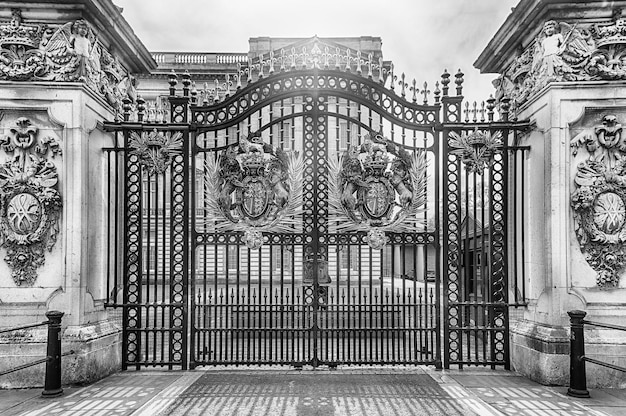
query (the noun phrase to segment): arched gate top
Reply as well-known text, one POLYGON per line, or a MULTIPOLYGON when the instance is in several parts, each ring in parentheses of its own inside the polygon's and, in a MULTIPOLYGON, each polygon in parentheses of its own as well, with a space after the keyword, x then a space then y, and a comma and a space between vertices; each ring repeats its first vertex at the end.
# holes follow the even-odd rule
POLYGON ((382 83, 347 71, 320 69, 308 69, 276 73, 248 85, 223 101, 207 106, 198 106, 191 104, 191 122, 196 123, 199 131, 207 131, 224 128, 238 123, 250 113, 258 109, 289 98, 313 96, 323 96, 343 98, 352 101, 370 109, 389 121, 399 126, 422 131, 431 131, 439 121, 440 104, 439 89, 434 90, 434 104, 428 104, 430 91, 418 93, 418 88, 406 85, 401 87, 401 95, 396 94, 394 90, 386 88, 382 83), (406 100, 407 89, 414 101, 406 100), (417 104, 419 96, 424 104, 417 104))

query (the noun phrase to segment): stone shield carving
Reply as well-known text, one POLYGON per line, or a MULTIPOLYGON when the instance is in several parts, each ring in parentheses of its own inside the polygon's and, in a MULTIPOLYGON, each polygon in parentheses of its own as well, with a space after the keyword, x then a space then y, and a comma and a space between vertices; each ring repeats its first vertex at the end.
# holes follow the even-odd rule
POLYGON ((577 237, 586 260, 597 273, 596 282, 599 287, 604 288, 618 287, 619 277, 626 263, 626 143, 622 126, 615 115, 607 114, 602 117, 602 123, 584 130, 572 139, 571 144, 574 156, 581 150, 587 153, 588 157, 578 165, 574 180, 576 188, 571 197, 571 204, 573 209, 577 237))
POLYGON ((221 230, 243 232, 243 240, 249 249, 257 249, 263 245, 263 232, 275 232, 286 233, 293 232, 293 227, 297 225, 302 207, 302 175, 304 167, 303 160, 297 152, 288 152, 263 142, 259 134, 252 134, 241 139, 238 144, 228 147, 221 157, 208 160, 205 166, 205 201, 212 218, 210 226, 221 230))
POLYGON ((44 253, 46 249, 51 250, 56 241, 59 228, 58 223, 62 201, 57 189, 58 176, 55 165, 45 157, 49 154, 53 157, 62 153, 56 140, 50 137, 39 138, 37 127, 33 125, 29 119, 23 117, 16 120, 14 127, 9 130, 11 134, 1 139, 0 143, 6 154, 14 156, 0 166, 0 246, 7 249, 5 260, 11 268, 14 282, 19 286, 32 286, 37 278, 36 269, 45 263, 44 253))
POLYGON ((398 145, 378 134, 364 136, 363 144, 358 147, 352 146, 337 160, 329 159, 330 186, 329 199, 329 211, 332 220, 337 222, 338 231, 366 231, 368 245, 376 250, 386 246, 386 232, 415 232, 421 230, 424 224, 418 215, 425 208, 426 166, 424 154, 418 153, 412 156, 398 145))

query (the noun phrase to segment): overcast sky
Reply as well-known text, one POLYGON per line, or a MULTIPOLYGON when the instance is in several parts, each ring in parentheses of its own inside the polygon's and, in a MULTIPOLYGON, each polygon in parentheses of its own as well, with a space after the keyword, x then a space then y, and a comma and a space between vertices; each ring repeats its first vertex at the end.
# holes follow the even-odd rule
POLYGON ((123 9, 123 15, 150 51, 239 52, 248 52, 248 38, 261 36, 280 37, 313 37, 378 36, 382 38, 384 59, 393 61, 397 73, 405 72, 410 79, 416 78, 420 86, 426 81, 433 85, 445 68, 451 73, 460 68, 465 74, 465 96, 473 100, 484 100, 493 90, 491 83, 496 75, 481 75, 473 67, 473 63, 519 0, 255 0, 112 0, 123 9))

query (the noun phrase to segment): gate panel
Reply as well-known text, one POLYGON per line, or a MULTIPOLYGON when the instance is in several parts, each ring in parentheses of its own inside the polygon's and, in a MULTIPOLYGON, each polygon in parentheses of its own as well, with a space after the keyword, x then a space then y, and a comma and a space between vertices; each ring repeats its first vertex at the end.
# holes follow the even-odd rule
MULTIPOLYGON (((516 182, 515 173, 508 170, 509 156, 517 160, 516 152, 528 150, 518 146, 517 137, 509 127, 520 128, 507 121, 506 106, 500 123, 493 123, 493 99, 489 104, 488 121, 459 123, 461 116, 461 102, 459 97, 443 97, 444 113, 449 123, 444 123, 443 135, 446 170, 444 217, 444 244, 445 259, 444 306, 445 310, 444 335, 445 368, 451 365, 484 365, 509 367, 509 275, 507 237, 510 225, 507 218, 509 196, 507 192, 507 181, 516 182)), ((518 289, 514 281, 513 290, 518 289)))
MULTIPOLYGON (((314 365, 409 363, 440 364, 439 265, 438 235, 434 226, 422 233, 388 233, 388 244, 381 249, 369 247, 367 232, 337 232, 339 223, 329 215, 330 181, 337 180, 327 164, 351 147, 359 152, 366 136, 380 130, 389 131, 392 140, 412 153, 428 151, 430 161, 437 167, 437 145, 430 123, 436 121, 436 107, 418 106, 391 95, 377 83, 344 72, 297 71, 292 74, 282 73, 247 87, 228 100, 211 107, 192 107, 192 119, 203 122, 197 134, 195 165, 196 179, 194 229, 194 283, 192 340, 192 366, 211 364, 267 364, 314 365), (265 231, 261 248, 246 248, 245 227, 236 232, 220 232, 204 213, 213 203, 202 183, 233 148, 243 139, 252 140, 252 133, 258 134, 266 152, 274 152, 270 147, 301 153, 304 163, 300 220, 290 233, 265 231), (346 90, 340 95, 334 95, 337 89, 346 90)), ((436 174, 426 186, 428 206, 422 214, 424 223, 438 221, 435 202, 438 191, 436 174)))
POLYGON ((435 105, 427 105, 429 90, 424 85, 424 105, 417 104, 417 84, 412 87, 413 102, 404 99, 408 86, 401 77, 400 96, 380 82, 350 72, 312 67, 261 77, 222 102, 206 103, 198 107, 188 74, 183 80, 183 97, 176 96, 176 76, 170 80, 170 122, 143 121, 143 103, 138 101, 137 122, 130 122, 130 104, 125 105, 124 122, 107 123, 106 127, 124 140, 106 151, 115 153, 115 194, 124 195, 122 225, 111 234, 124 236, 123 246, 110 252, 124 251, 120 267, 114 267, 112 305, 123 307, 123 369, 130 367, 241 364, 327 365, 354 364, 408 364, 509 366, 508 346, 509 276, 509 254, 508 181, 518 182, 507 169, 510 157, 517 173, 519 147, 514 133, 529 123, 493 120, 493 100, 488 104, 488 121, 461 122, 462 74, 456 74, 457 97, 448 96, 449 73, 434 90, 435 105), (440 217, 443 212, 443 241, 440 245, 440 217), (355 174, 347 162, 359 165, 355 174), (287 205, 290 215, 280 214, 287 205), (123 304, 116 302, 123 292, 123 304))
POLYGON ((186 140, 182 132, 173 132, 132 130, 125 133, 125 181, 124 260, 125 280, 123 290, 123 370, 133 365, 138 369, 142 366, 179 366, 187 368, 187 303, 188 231, 188 164, 186 140), (152 159, 149 146, 170 144, 172 153, 164 160, 152 159))

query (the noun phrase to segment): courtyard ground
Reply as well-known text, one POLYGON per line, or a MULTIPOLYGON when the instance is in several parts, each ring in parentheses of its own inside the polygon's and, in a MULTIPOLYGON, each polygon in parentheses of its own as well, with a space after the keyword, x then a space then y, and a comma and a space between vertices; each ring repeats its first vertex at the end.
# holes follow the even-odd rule
POLYGON ((153 370, 131 371, 115 374, 89 386, 65 388, 64 395, 57 398, 41 398, 41 389, 7 390, 0 391, 0 415, 30 416, 43 415, 93 416, 158 415, 262 416, 363 415, 371 416, 464 415, 536 415, 540 416, 565 415, 626 415, 626 390, 590 390, 591 399, 575 399, 565 395, 567 388, 542 386, 512 372, 480 369, 438 371, 429 367, 340 367, 336 370, 320 369, 305 369, 300 371, 287 368, 202 368, 191 371, 171 371, 153 370))

